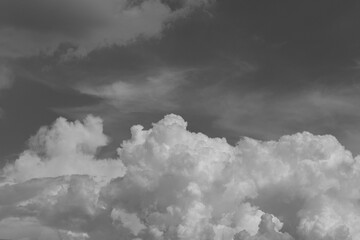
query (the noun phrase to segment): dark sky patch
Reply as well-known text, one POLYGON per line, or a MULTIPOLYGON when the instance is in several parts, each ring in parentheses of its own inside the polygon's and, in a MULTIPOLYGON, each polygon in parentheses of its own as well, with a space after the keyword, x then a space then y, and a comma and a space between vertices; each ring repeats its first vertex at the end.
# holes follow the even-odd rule
MULTIPOLYGON (((277 0, 271 1, 225 0, 216 2, 206 8, 197 8, 191 13, 165 25, 160 35, 153 38, 139 36, 128 44, 112 44, 94 49, 84 56, 77 58, 64 58, 66 52, 77 47, 72 42, 63 42, 52 55, 47 54, 16 58, 12 62, 14 69, 20 69, 40 82, 18 81, 12 89, 1 95, 6 129, 22 132, 21 141, 43 124, 53 121, 59 114, 79 119, 90 113, 104 117, 106 132, 113 138, 112 132, 121 132, 122 139, 114 139, 111 148, 128 137, 128 127, 139 119, 146 126, 168 112, 179 113, 190 120, 192 130, 205 132, 211 136, 226 136, 230 142, 235 142, 244 135, 265 139, 271 139, 298 131, 310 131, 320 134, 328 132, 335 135, 355 152, 359 152, 357 145, 360 138, 350 132, 358 128, 358 80, 360 73, 358 61, 360 54, 360 15, 360 3, 356 1, 327 0, 313 1, 308 0, 300 1, 277 0), (96 95, 102 87, 108 90, 112 84, 121 82, 125 86, 139 86, 147 95, 145 99, 157 98, 144 90, 144 86, 153 86, 152 81, 164 72, 184 72, 179 84, 171 91, 173 108, 151 107, 136 103, 127 104, 114 106, 114 97, 96 95), (24 131, 16 130, 23 118, 29 118, 29 123, 24 123, 24 131), (79 93, 85 87, 92 90, 92 98, 79 93), (126 109, 118 108, 126 105, 126 109)), ((18 1, 5 1, 1 3, 12 11, 0 15, 0 25, 50 33, 53 29, 68 34, 86 32, 88 27, 95 27, 102 22, 96 12, 84 11, 84 15, 77 15, 67 11, 74 3, 67 2, 55 13, 45 10, 54 6, 46 5, 38 9, 33 4, 30 11, 19 17, 25 6, 18 1)), ((185 2, 173 1, 162 1, 173 11, 183 9, 185 2)), ((15 140, 5 153, 15 152, 15 140)), ((141 5, 145 1, 138 1, 132 5, 141 5)), ((162 80, 165 85, 174 79, 162 80)), ((39 0, 35 3, 41 5, 43 1, 39 0)))

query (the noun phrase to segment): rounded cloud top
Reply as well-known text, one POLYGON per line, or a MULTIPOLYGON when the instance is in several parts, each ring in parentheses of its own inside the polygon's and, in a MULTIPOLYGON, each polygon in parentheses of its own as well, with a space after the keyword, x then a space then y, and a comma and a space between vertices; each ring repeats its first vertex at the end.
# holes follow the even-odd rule
POLYGON ((167 115, 161 120, 156 124, 154 125, 162 125, 166 127, 175 125, 183 129, 186 129, 187 125, 187 123, 181 116, 173 114, 168 114, 170 115, 167 115))

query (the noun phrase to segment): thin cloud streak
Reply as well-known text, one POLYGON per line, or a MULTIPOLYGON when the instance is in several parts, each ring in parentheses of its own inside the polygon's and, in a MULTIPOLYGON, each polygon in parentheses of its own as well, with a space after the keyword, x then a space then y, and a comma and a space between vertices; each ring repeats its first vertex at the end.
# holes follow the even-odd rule
POLYGON ((117 108, 122 112, 128 112, 151 111, 155 110, 162 111, 171 111, 180 108, 180 93, 184 86, 190 83, 187 80, 186 75, 192 72, 192 70, 180 70, 164 69, 159 71, 155 74, 151 74, 143 76, 135 76, 125 81, 114 81, 109 84, 97 86, 93 86, 81 85, 77 87, 81 93, 103 98, 107 103, 117 108))

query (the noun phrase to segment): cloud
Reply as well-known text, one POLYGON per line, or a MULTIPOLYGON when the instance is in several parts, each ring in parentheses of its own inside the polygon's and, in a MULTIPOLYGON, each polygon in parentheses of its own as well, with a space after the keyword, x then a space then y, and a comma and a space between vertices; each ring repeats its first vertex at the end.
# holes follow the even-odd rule
POLYGON ((60 240, 58 233, 52 229, 47 227, 42 226, 35 220, 30 218, 30 219, 9 218, 0 222, 0 231, 2 239, 27 239, 31 240, 35 239, 42 240, 60 240))
POLYGON ((259 229, 257 234, 253 236, 249 236, 251 235, 245 231, 235 234, 234 239, 235 240, 264 240, 268 239, 285 240, 293 240, 293 238, 288 234, 279 232, 275 224, 272 220, 273 217, 269 214, 265 214, 261 216, 261 221, 259 225, 259 229))
POLYGON ((113 220, 114 222, 119 221, 119 225, 129 229, 133 235, 137 236, 139 233, 141 231, 147 228, 146 227, 146 226, 142 224, 136 214, 130 214, 121 209, 113 209, 111 212, 111 217, 113 220))
MULTIPOLYGON (((1 64, 1 61, 0 63, 0 95, 3 90, 5 90, 11 88, 12 84, 13 86, 14 78, 12 72, 8 66, 4 64, 1 64)), ((0 119, 4 117, 6 114, 4 110, 0 107, 0 119)))
POLYGON ((98 86, 90 86, 86 83, 78 87, 79 91, 83 93, 103 98, 109 104, 124 112, 152 111, 156 110, 171 111, 178 108, 179 91, 186 83, 186 75, 192 70, 183 70, 179 71, 168 69, 163 69, 154 74, 146 76, 136 76, 131 79, 116 81, 112 83, 98 86))
POLYGON ((93 50, 103 47, 115 45, 123 45, 140 38, 146 38, 159 37, 164 28, 175 20, 186 16, 194 10, 211 4, 212 0, 179 1, 176 8, 171 8, 172 1, 148 0, 143 1, 111 0, 100 1, 92 0, 58 1, 37 0, 29 2, 18 0, 5 0, 0 3, 0 33, 2 37, 0 41, 0 51, 2 56, 13 57, 19 57, 35 55, 41 53, 53 54, 60 44, 68 44, 66 50, 62 55, 63 59, 74 56, 84 56, 93 50))
POLYGON ((101 161, 97 161, 94 155, 99 147, 106 145, 107 141, 107 137, 103 133, 102 120, 88 115, 82 124, 78 121, 71 123, 62 118, 58 118, 51 128, 45 127, 41 128, 36 135, 30 138, 29 143, 29 149, 23 152, 18 160, 17 159, 14 165, 9 165, 4 168, 4 175, 15 182, 24 181, 35 178, 55 177, 64 175, 81 174, 90 175, 95 177, 106 178, 121 177, 124 173, 124 168, 121 161, 117 159, 106 159, 101 161))
POLYGON ((27 236, 36 239, 82 239, 160 239, 269 240, 291 240, 295 239, 316 240, 360 239, 360 229, 358 225, 360 214, 357 204, 359 198, 358 183, 360 179, 359 157, 354 157, 331 135, 316 135, 306 132, 283 136, 277 141, 260 141, 245 137, 234 146, 228 144, 225 139, 211 138, 201 133, 194 133, 187 130, 187 124, 182 117, 170 113, 146 131, 140 124, 131 128, 131 139, 124 141, 118 149, 119 159, 96 159, 96 150, 108 143, 102 131, 101 119, 90 116, 83 121, 69 122, 60 117, 51 127, 43 127, 29 141, 29 147, 14 163, 10 163, 1 171, 0 198, 0 238, 19 238, 27 236))
POLYGON ((357 154, 360 140, 358 137, 358 123, 360 118, 359 111, 360 109, 357 103, 359 100, 359 88, 357 84, 350 86, 333 86, 329 87, 317 86, 309 86, 296 92, 279 92, 278 90, 248 89, 240 89, 232 90, 228 85, 224 87, 220 85, 207 87, 199 91, 198 95, 207 101, 197 101, 192 105, 194 110, 201 110, 203 113, 215 117, 214 126, 223 130, 227 130, 232 137, 237 139, 240 136, 250 136, 261 139, 272 139, 277 138, 283 135, 305 130, 322 134, 330 132, 335 135, 349 148, 357 154))
POLYGON ((6 89, 10 88, 13 82, 13 76, 11 70, 6 66, 4 64, 0 64, 0 92, 2 89, 6 89))

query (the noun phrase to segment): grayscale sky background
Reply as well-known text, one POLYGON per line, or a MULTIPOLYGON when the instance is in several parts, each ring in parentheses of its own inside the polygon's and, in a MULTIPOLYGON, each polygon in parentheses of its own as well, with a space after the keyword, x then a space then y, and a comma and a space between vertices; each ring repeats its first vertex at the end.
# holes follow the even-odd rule
POLYGON ((212 137, 226 137, 229 143, 234 143, 244 136, 265 140, 276 139, 285 134, 307 131, 317 134, 331 134, 355 154, 360 153, 360 86, 358 81, 360 74, 360 2, 337 0, 304 0, 300 1, 278 0, 229 0, 177 1, 173 0, 155 1, 127 1, 66 0, 60 1, 38 0, 27 1, 17 0, 1 0, 0 5, 0 156, 2 163, 17 158, 17 154, 26 148, 26 142, 41 126, 50 124, 61 115, 71 120, 82 119, 88 114, 103 117, 105 132, 113 140, 99 154, 111 157, 120 142, 130 136, 129 127, 138 123, 148 127, 168 113, 178 113, 189 122, 189 130, 197 132, 202 132, 212 137), (114 11, 121 14, 116 18, 111 15, 114 11))

